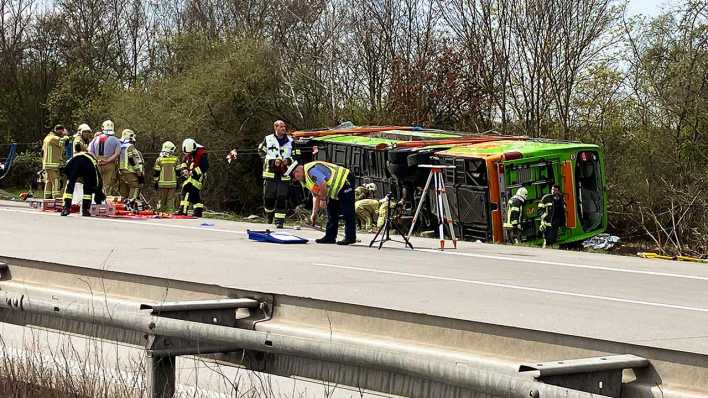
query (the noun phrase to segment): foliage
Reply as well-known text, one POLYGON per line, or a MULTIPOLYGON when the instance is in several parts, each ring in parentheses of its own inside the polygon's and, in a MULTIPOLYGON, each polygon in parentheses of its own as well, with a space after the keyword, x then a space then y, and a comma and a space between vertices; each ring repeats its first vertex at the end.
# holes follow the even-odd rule
MULTIPOLYGON (((7 1, 0 22, 0 129, 4 142, 39 142, 53 124, 98 126, 106 118, 114 119, 119 130, 128 127, 138 131, 138 145, 151 163, 165 139, 178 143, 189 135, 208 148, 212 167, 205 194, 208 207, 249 213, 260 207, 260 163, 254 149, 276 119, 284 119, 291 128, 313 128, 351 120, 358 124, 410 123, 472 131, 489 129, 551 138, 574 139, 601 145, 606 153, 612 231, 627 239, 646 240, 669 252, 705 252, 708 152, 708 7, 704 1, 682 0, 655 18, 627 18, 619 0, 478 1, 460 0, 319 0, 295 2, 286 0, 157 2, 145 0, 58 0, 39 6, 38 0, 7 1), (222 158, 234 146, 242 152, 239 162, 228 166, 222 158)), ((18 165, 10 182, 25 185, 28 174, 18 165)))

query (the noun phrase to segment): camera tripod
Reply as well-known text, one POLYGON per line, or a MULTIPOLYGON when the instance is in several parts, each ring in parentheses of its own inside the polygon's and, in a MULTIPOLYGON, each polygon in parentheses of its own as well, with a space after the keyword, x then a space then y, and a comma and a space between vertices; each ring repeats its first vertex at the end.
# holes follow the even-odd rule
POLYGON ((407 237, 400 229, 397 223, 394 223, 391 208, 391 198, 392 194, 389 192, 386 196, 386 216, 384 224, 379 229, 369 245, 370 248, 378 241, 379 245, 378 249, 380 250, 385 242, 392 241, 402 243, 414 250, 414 248, 407 237), (401 241, 390 238, 390 230, 392 226, 404 240, 401 241), (378 239, 380 235, 382 239, 378 239))

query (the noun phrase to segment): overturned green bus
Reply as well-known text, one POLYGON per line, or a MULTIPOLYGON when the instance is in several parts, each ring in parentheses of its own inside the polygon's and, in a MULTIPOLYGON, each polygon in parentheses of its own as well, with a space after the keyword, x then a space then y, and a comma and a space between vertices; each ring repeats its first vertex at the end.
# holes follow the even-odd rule
MULTIPOLYGON (((446 186, 456 232, 461 239, 501 243, 507 241, 503 227, 507 202, 518 188, 524 187, 529 191, 522 230, 522 240, 532 243, 541 243, 539 202, 555 183, 560 186, 566 202, 566 226, 559 231, 558 243, 568 243, 583 240, 603 232, 607 226, 607 199, 604 158, 599 146, 586 144, 533 139, 516 136, 484 135, 405 127, 381 127, 377 126, 296 132, 296 151, 301 161, 324 160, 347 167, 355 174, 358 184, 375 183, 381 196, 389 192, 404 202, 404 217, 410 217, 420 200, 429 169, 418 168, 418 164, 436 164, 455 165, 454 169, 445 169, 446 186)), ((424 203, 424 211, 421 228, 429 228, 437 222, 430 194, 424 203)))

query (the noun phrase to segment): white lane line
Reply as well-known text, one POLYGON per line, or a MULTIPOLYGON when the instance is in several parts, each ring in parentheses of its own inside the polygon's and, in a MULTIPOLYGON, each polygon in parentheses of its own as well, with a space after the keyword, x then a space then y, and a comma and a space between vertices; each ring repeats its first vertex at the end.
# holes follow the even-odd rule
POLYGON ((442 253, 440 250, 428 249, 417 249, 415 250, 431 253, 440 253, 448 255, 487 259, 515 262, 548 265, 572 268, 599 270, 614 272, 648 275, 705 281, 708 281, 708 277, 696 276, 681 274, 670 273, 639 270, 599 266, 578 264, 531 259, 491 255, 476 254, 472 253, 447 251, 442 253))
MULTIPOLYGON (((147 226, 181 229, 215 232, 238 234, 245 234, 247 230, 230 230, 207 227, 191 226, 168 224, 156 222, 149 222, 152 221, 158 221, 156 220, 151 220, 139 221, 127 219, 115 219, 99 217, 88 217, 81 220, 100 222, 111 222, 123 224, 131 224, 147 226)), ((30 214, 34 215, 57 216, 57 214, 53 213, 38 211, 14 209, 8 209, 0 207, 0 211, 30 214)))
MULTIPOLYGON (((487 259, 520 263, 525 263, 547 265, 571 268, 584 269, 600 270, 604 271, 666 277, 693 280, 708 281, 708 277, 696 276, 681 274, 627 269, 599 266, 578 264, 531 259, 492 255, 487 255, 471 253, 447 251, 442 252, 438 250, 430 249, 416 249, 417 251, 429 253, 487 259)), ((236 234, 244 234, 248 231, 242 230, 230 230, 205 227, 177 225, 142 221, 91 217, 86 219, 93 221, 111 222, 178 229, 218 232, 236 234)), ((56 214, 32 210, 11 209, 0 207, 1 211, 30 214, 35 215, 56 216, 56 214)))
POLYGON ((312 265, 328 268, 340 269, 383 274, 400 276, 440 281, 456 282, 474 285, 510 289, 540 293, 551 294, 572 297, 583 298, 648 306, 683 310, 697 312, 708 313, 708 308, 694 307, 652 302, 611 297, 555 290, 507 284, 472 280, 424 274, 402 272, 352 266, 347 266, 323 263, 312 263, 312 265))

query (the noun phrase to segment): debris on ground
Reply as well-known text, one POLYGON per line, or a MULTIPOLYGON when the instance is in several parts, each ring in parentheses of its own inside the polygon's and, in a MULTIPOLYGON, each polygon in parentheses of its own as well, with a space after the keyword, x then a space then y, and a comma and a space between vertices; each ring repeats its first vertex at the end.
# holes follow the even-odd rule
POLYGON ((658 259, 678 261, 708 263, 708 259, 704 259, 695 257, 676 255, 678 256, 672 256, 662 255, 657 253, 651 252, 638 252, 636 256, 647 259, 658 259))
POLYGON ((587 249, 604 250, 609 250, 613 248, 621 239, 617 236, 606 234, 601 234, 583 241, 582 246, 587 249))

